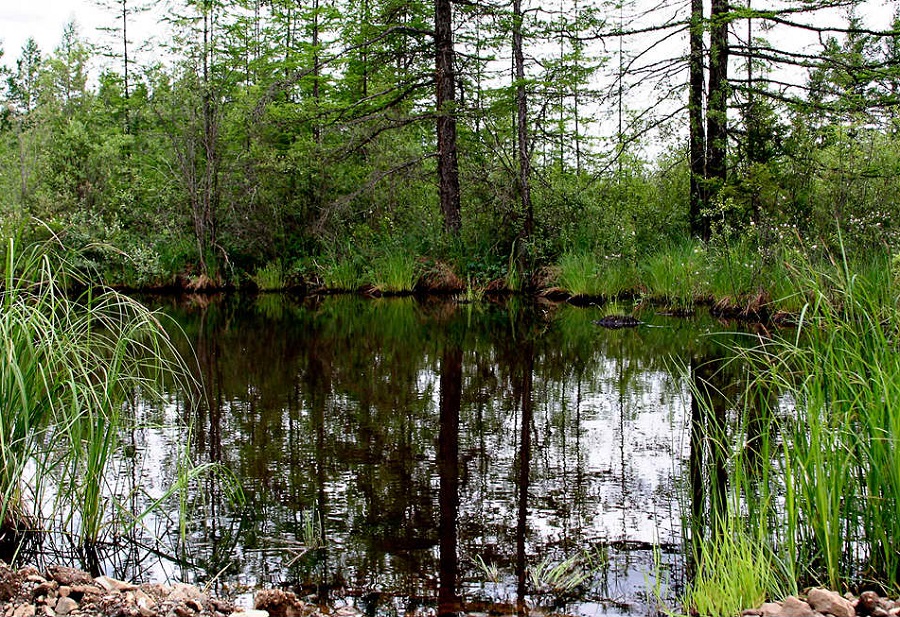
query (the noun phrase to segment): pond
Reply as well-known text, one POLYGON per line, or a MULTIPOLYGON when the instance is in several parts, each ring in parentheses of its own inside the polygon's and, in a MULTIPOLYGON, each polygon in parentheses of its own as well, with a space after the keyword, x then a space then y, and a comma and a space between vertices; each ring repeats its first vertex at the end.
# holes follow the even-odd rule
POLYGON ((150 299, 171 319, 171 327, 202 378, 200 405, 173 390, 169 406, 156 410, 126 437, 122 493, 145 501, 171 483, 187 442, 196 461, 217 463, 232 473, 244 491, 244 502, 234 501, 229 480, 219 473, 201 477, 188 497, 189 518, 150 516, 130 549, 105 555, 100 567, 112 576, 148 580, 212 581, 219 592, 246 597, 258 586, 282 586, 331 604, 349 602, 371 615, 430 614, 458 609, 462 599, 468 612, 504 611, 520 598, 546 609, 584 615, 646 613, 660 600, 675 602, 685 578, 684 520, 691 510, 697 516, 698 464, 692 454, 690 367, 724 352, 721 324, 709 317, 675 318, 643 312, 648 325, 612 331, 592 323, 611 310, 509 299, 468 305, 440 299, 330 297, 298 299, 266 295, 150 299), (191 432, 172 428, 189 421, 191 432))

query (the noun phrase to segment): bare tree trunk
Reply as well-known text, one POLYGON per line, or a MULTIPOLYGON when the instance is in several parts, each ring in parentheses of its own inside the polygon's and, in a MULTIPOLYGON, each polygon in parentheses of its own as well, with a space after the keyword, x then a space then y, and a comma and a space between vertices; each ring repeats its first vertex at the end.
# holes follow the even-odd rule
POLYGON ((727 109, 729 94, 728 71, 729 46, 728 37, 728 22, 727 15, 729 8, 727 0, 712 0, 709 60, 709 88, 707 102, 707 135, 706 174, 707 184, 710 190, 709 199, 723 186, 726 178, 727 134, 727 109))
POLYGON ((455 72, 454 64, 455 56, 452 38, 452 0, 435 0, 436 87, 437 142, 438 148, 438 167, 440 202, 446 231, 455 235, 461 230, 461 207, 458 164, 457 141, 455 72))
POLYGON ((318 116, 320 105, 320 86, 321 60, 319 50, 320 35, 319 16, 319 0, 313 0, 313 21, 312 28, 313 66, 313 99, 315 104, 316 116, 313 122, 313 134, 315 143, 319 146, 321 145, 321 129, 318 116))
POLYGON ((530 162, 529 141, 527 121, 527 95, 525 85, 524 56, 523 49, 523 17, 521 0, 513 0, 514 13, 513 18, 513 51, 516 85, 517 138, 518 176, 519 193, 521 205, 525 218, 521 238, 528 239, 533 234, 534 226, 534 219, 530 188, 530 162))
POLYGON ((703 120, 704 79, 703 52, 703 0, 691 0, 689 76, 689 98, 688 105, 689 121, 690 193, 690 230, 692 236, 707 241, 710 234, 708 217, 704 216, 705 199, 704 182, 706 170, 706 139, 703 120))

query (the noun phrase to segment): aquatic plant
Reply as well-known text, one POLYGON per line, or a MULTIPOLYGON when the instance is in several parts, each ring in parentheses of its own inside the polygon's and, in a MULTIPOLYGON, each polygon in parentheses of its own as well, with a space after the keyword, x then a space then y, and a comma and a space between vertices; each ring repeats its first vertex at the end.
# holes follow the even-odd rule
POLYGON ((412 254, 399 249, 387 249, 384 253, 375 258, 368 270, 368 277, 371 283, 380 291, 386 293, 407 293, 413 291, 419 276, 420 264, 412 254))
POLYGON ((104 527, 116 523, 119 510, 106 483, 110 462, 119 445, 118 436, 123 424, 123 404, 137 391, 147 401, 162 398, 162 377, 180 381, 187 374, 156 314, 130 298, 111 291, 88 291, 73 299, 61 285, 72 276, 61 259, 55 257, 46 245, 19 250, 13 240, 7 241, 0 306, 0 339, 3 343, 0 365, 0 517, 6 539, 15 542, 29 529, 45 528, 55 513, 46 511, 48 494, 63 516, 63 524, 86 544, 100 540, 104 527))
MULTIPOLYGON (((797 294, 809 300, 800 312, 798 329, 755 338, 748 345, 734 349, 737 360, 746 363, 748 380, 726 406, 738 414, 729 434, 718 438, 726 450, 728 497, 718 514, 731 522, 736 539, 740 532, 759 543, 754 552, 770 556, 787 576, 803 584, 816 582, 837 589, 853 587, 865 580, 896 592, 900 573, 900 475, 900 416, 895 412, 900 401, 900 356, 897 352, 900 316, 891 292, 890 268, 854 272, 842 256, 831 268, 798 266, 797 294)), ((714 534, 694 539, 702 552, 726 551, 729 538, 714 534)), ((723 576, 740 576, 740 559, 722 559, 723 576)), ((709 584, 700 579, 692 585, 709 584)))

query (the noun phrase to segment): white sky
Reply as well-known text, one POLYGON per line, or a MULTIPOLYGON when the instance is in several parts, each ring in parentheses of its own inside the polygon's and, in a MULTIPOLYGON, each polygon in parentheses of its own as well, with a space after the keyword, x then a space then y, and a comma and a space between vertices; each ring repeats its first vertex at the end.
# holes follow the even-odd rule
MULTIPOLYGON (((74 19, 80 35, 93 43, 102 44, 109 35, 97 29, 101 27, 114 27, 119 23, 111 13, 105 10, 94 0, 0 0, 0 48, 4 53, 1 63, 13 68, 26 40, 30 37, 34 38, 45 58, 59 45, 65 25, 74 19)), ((159 24, 159 15, 147 12, 129 18, 129 39, 137 46, 151 36, 162 36, 165 28, 159 24)))

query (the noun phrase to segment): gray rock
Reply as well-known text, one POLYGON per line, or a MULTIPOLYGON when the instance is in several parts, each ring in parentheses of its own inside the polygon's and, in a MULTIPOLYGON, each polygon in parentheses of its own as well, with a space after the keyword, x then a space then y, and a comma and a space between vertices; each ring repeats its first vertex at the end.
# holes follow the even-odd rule
POLYGON ((67 615, 79 607, 78 603, 70 597, 60 597, 56 605, 55 610, 57 615, 67 615))
POLYGON ((265 610, 255 609, 245 609, 232 612, 228 617, 269 617, 269 612, 265 610))
POLYGON ((830 614, 836 617, 855 617, 856 612, 850 601, 835 592, 819 588, 814 588, 809 591, 807 595, 809 604, 812 608, 821 613, 826 614, 830 614))

